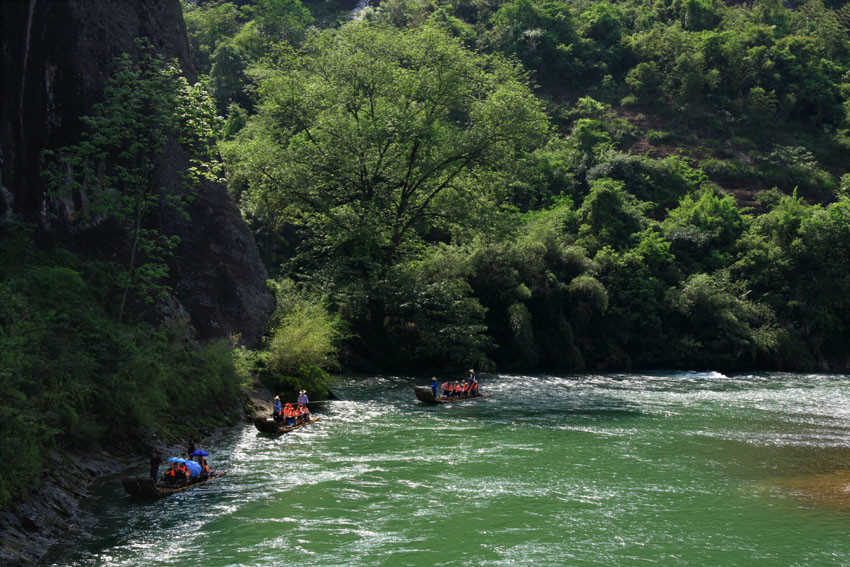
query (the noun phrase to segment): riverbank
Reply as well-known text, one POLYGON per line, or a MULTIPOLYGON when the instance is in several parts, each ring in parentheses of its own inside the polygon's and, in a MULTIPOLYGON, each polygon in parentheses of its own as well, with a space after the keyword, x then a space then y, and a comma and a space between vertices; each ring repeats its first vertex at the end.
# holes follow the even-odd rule
MULTIPOLYGON (((51 454, 50 463, 37 489, 25 500, 0 511, 0 566, 7 567, 35 564, 66 532, 77 516, 81 501, 88 497, 91 484, 100 478, 117 474, 131 466, 140 458, 138 448, 132 449, 121 446, 114 454, 104 451, 73 452, 57 449, 51 454)), ((250 421, 255 413, 271 413, 271 400, 273 395, 255 378, 245 391, 241 406, 241 419, 234 427, 250 421)), ((157 449, 162 455, 175 455, 185 450, 172 439, 153 437, 142 441, 141 446, 157 449)), ((198 437, 200 446, 203 437, 198 437)))
POLYGON ((57 450, 52 453, 48 470, 37 489, 26 500, 0 512, 0 565, 23 565, 35 563, 64 533, 77 514, 80 501, 88 496, 87 490, 93 481, 103 476, 117 471, 126 466, 126 461, 103 451, 77 454, 57 450))

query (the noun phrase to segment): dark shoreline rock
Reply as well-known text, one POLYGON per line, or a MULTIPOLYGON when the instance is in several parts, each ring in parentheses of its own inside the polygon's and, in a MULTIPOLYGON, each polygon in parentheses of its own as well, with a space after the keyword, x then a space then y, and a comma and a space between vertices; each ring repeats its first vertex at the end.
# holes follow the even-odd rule
POLYGON ((56 449, 51 456, 48 470, 38 488, 25 500, 0 511, 0 565, 22 565, 33 564, 46 553, 48 549, 60 539, 67 529, 69 524, 78 513, 80 501, 88 496, 88 489, 93 481, 103 476, 116 472, 116 464, 123 468, 127 463, 123 460, 105 452, 94 452, 75 454, 56 449))

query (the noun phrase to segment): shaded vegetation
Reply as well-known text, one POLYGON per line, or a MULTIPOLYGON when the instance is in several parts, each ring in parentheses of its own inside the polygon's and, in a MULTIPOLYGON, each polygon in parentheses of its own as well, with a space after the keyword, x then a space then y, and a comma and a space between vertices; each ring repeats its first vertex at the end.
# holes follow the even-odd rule
POLYGON ((193 432, 237 420, 236 409, 245 377, 238 374, 230 341, 196 344, 184 324, 178 321, 155 329, 147 325, 121 325, 115 319, 115 304, 106 291, 116 269, 111 263, 86 260, 50 243, 36 245, 27 226, 14 224, 0 231, 0 392, 0 428, 3 432, 0 456, 7 464, 0 482, 0 505, 27 493, 41 473, 49 451, 56 447, 79 449, 135 446, 140 440, 166 426, 172 433, 193 432))

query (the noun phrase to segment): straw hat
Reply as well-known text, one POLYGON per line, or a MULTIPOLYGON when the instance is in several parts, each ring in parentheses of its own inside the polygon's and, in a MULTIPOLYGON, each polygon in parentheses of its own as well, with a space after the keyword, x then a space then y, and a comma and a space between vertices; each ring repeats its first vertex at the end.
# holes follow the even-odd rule
POLYGON ((278 400, 280 400, 279 396, 276 395, 274 398, 274 400, 280 401, 278 400))
POLYGON ((302 390, 298 393, 303 394, 307 393, 306 392, 306 390, 302 390))
POLYGON ((467 372, 474 373, 474 370, 473 369, 469 369, 469 371, 467 372))

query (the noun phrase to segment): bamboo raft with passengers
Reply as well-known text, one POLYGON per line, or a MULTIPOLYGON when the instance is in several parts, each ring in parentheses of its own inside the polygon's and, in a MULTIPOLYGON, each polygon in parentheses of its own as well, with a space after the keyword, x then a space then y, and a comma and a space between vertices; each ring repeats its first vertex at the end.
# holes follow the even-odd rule
POLYGON ((445 404, 456 403, 475 400, 491 396, 491 394, 480 394, 478 387, 478 381, 473 369, 470 368, 467 380, 463 382, 445 382, 441 385, 437 385, 437 378, 433 376, 431 386, 414 386, 415 394, 418 400, 424 403, 433 404, 445 404))
POLYGON ((279 435, 287 433, 315 423, 320 419, 320 416, 315 416, 310 418, 309 421, 302 422, 292 426, 288 426, 282 423, 279 423, 270 417, 255 416, 253 420, 255 427, 261 432, 275 435, 279 435))
POLYGON ((169 484, 163 481, 155 482, 151 477, 122 477, 121 481, 124 488, 130 495, 142 498, 160 498, 195 488, 221 476, 225 475, 228 471, 211 469, 206 476, 188 480, 183 483, 175 484, 169 484))
POLYGON ((434 397, 433 393, 430 387, 422 386, 415 386, 415 394, 418 400, 424 403, 435 404, 445 404, 458 403, 476 400, 483 398, 487 398, 492 396, 492 394, 486 394, 463 395, 456 397, 441 397, 443 396, 434 397))
POLYGON ((260 432, 272 434, 276 436, 290 432, 315 423, 319 420, 320 416, 312 416, 307 406, 310 402, 306 394, 306 390, 300 390, 296 404, 288 403, 282 406, 279 396, 274 396, 274 405, 271 417, 255 416, 253 420, 255 426, 260 432))

